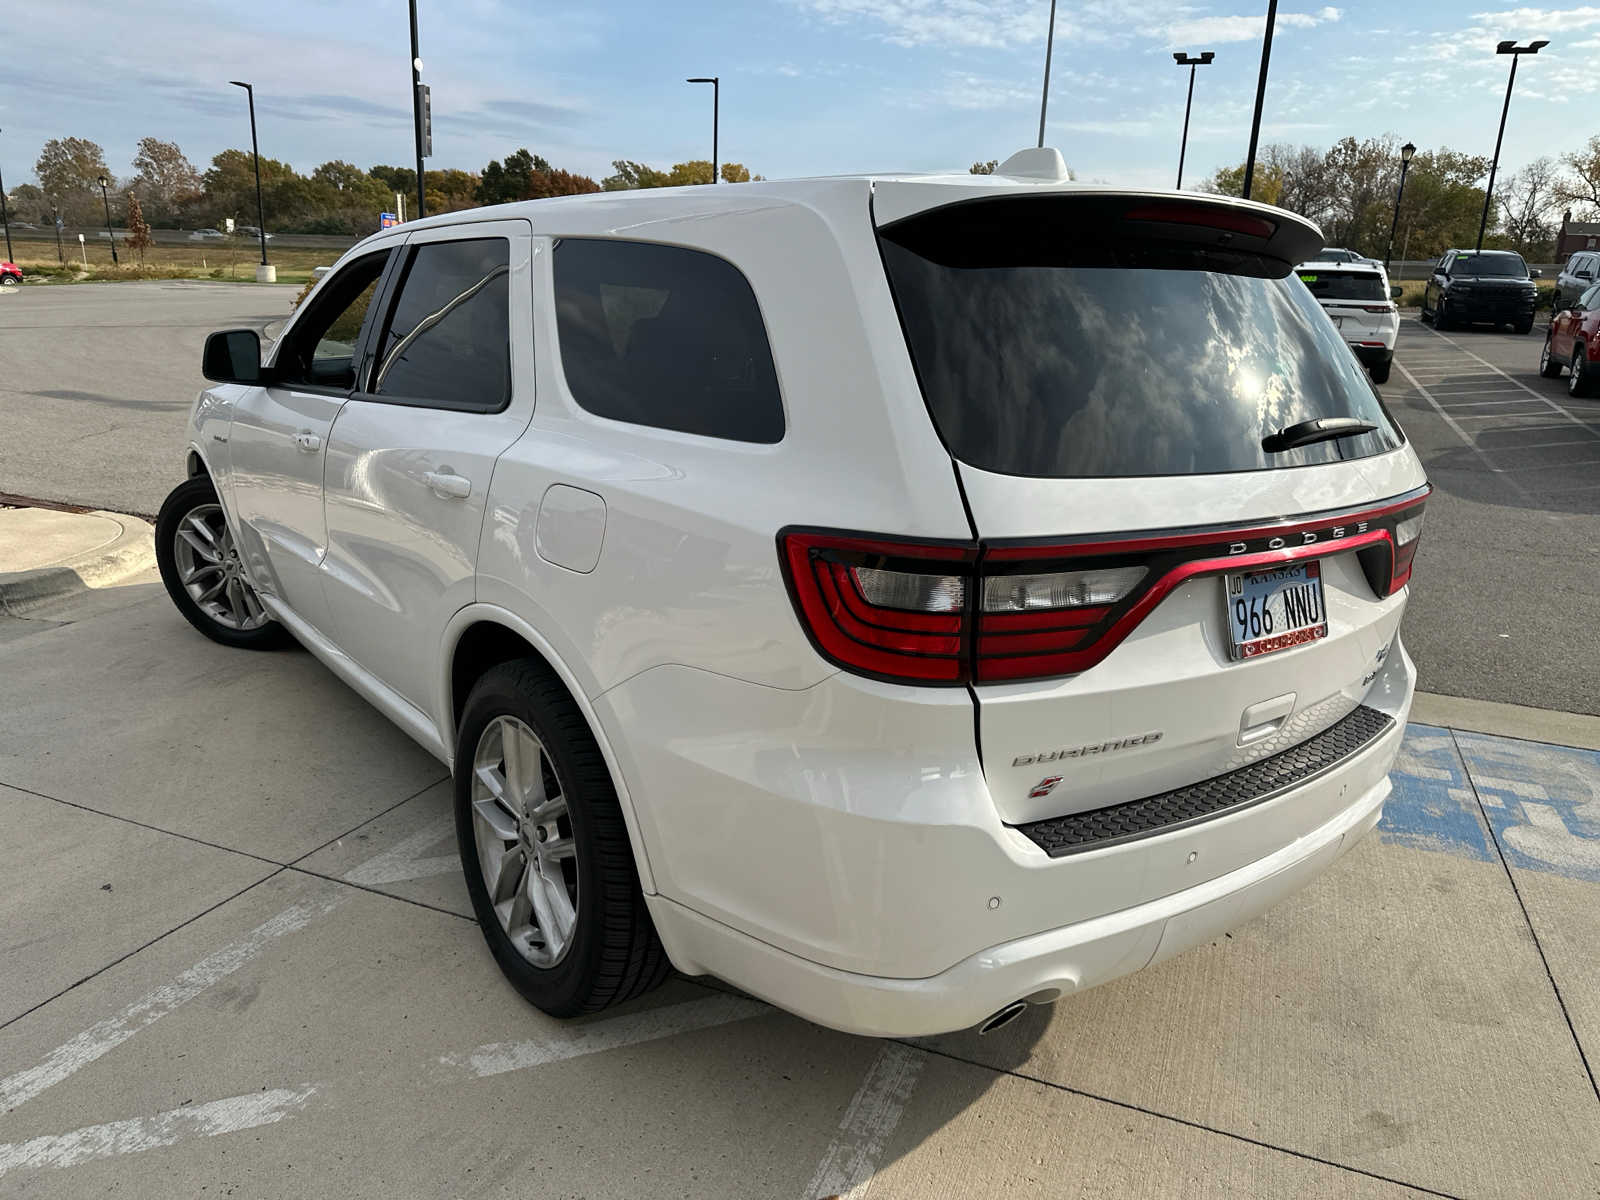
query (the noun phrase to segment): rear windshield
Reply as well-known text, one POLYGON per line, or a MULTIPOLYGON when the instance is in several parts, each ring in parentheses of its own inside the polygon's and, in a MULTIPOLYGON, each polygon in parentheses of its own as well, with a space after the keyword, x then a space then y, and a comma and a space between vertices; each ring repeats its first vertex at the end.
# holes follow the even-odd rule
POLYGON ((949 206, 893 223, 879 232, 884 259, 914 365, 935 424, 955 458, 984 470, 1029 477, 1105 477, 1221 473, 1318 464, 1375 455, 1402 443, 1361 367, 1288 263, 1207 243, 1156 240, 1122 218, 1126 198, 1012 197, 949 206), (1268 453, 1261 439, 1305 420, 1352 416, 1377 427, 1372 433, 1268 453))
POLYGON ((1501 255, 1476 254, 1458 257, 1451 266, 1449 273, 1453 276, 1461 275, 1482 276, 1521 277, 1526 276, 1526 265, 1519 256, 1507 254, 1501 255))
POLYGON ((1318 300, 1373 300, 1382 301, 1388 299, 1382 280, 1376 274, 1318 270, 1300 272, 1300 278, 1318 300))

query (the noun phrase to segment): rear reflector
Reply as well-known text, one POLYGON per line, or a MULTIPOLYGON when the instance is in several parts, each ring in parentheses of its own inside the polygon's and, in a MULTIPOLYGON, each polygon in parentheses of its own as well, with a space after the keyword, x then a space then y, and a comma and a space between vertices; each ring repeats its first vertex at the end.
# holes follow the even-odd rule
POLYGON ((1200 226, 1262 238, 1271 238, 1277 230, 1276 223, 1254 215, 1207 204, 1151 204, 1130 210, 1123 215, 1125 220, 1200 226))
POLYGON ((1407 584, 1421 531, 1423 506, 1431 489, 1426 485, 1402 498, 1371 508, 1254 527, 1231 526, 1167 531, 1124 538, 988 543, 897 539, 824 530, 786 530, 779 534, 780 561, 798 614, 812 643, 825 658, 854 673, 901 683, 951 685, 1048 678, 1085 671, 1106 658, 1173 589, 1191 578, 1354 552, 1378 599, 1407 584))

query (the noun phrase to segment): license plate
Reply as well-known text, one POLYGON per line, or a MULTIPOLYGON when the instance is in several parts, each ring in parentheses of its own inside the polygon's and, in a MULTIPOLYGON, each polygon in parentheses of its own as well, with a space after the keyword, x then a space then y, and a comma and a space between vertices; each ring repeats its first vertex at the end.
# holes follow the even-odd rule
POLYGON ((1232 658, 1236 660, 1254 657, 1310 642, 1327 636, 1328 630, 1319 563, 1311 562, 1264 571, 1227 574, 1225 581, 1232 658))

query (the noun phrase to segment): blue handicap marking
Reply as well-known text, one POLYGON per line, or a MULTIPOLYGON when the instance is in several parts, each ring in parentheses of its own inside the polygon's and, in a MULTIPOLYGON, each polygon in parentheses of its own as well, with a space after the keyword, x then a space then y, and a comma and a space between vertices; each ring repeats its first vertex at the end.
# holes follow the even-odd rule
POLYGON ((1414 723, 1409 725, 1390 777, 1393 789, 1378 830, 1383 841, 1419 849, 1451 853, 1488 861, 1496 857, 1484 829, 1467 771, 1449 730, 1414 723))
POLYGON ((1510 865, 1600 882, 1600 752, 1508 738, 1462 732, 1455 737, 1493 829, 1510 865))
POLYGON ((1384 842, 1490 861, 1498 857, 1482 823, 1479 800, 1509 865, 1600 882, 1600 752, 1514 739, 1411 724, 1390 777, 1394 788, 1378 831, 1384 842))

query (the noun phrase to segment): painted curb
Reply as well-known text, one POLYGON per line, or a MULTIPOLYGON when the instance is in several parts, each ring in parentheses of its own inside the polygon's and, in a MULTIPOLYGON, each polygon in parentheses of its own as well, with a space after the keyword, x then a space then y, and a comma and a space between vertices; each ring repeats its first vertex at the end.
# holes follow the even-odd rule
POLYGON ((88 553, 51 566, 0 574, 0 612, 18 617, 44 605, 91 589, 110 587, 156 566, 152 524, 126 514, 95 510, 90 515, 109 519, 121 525, 123 533, 112 541, 88 553))

